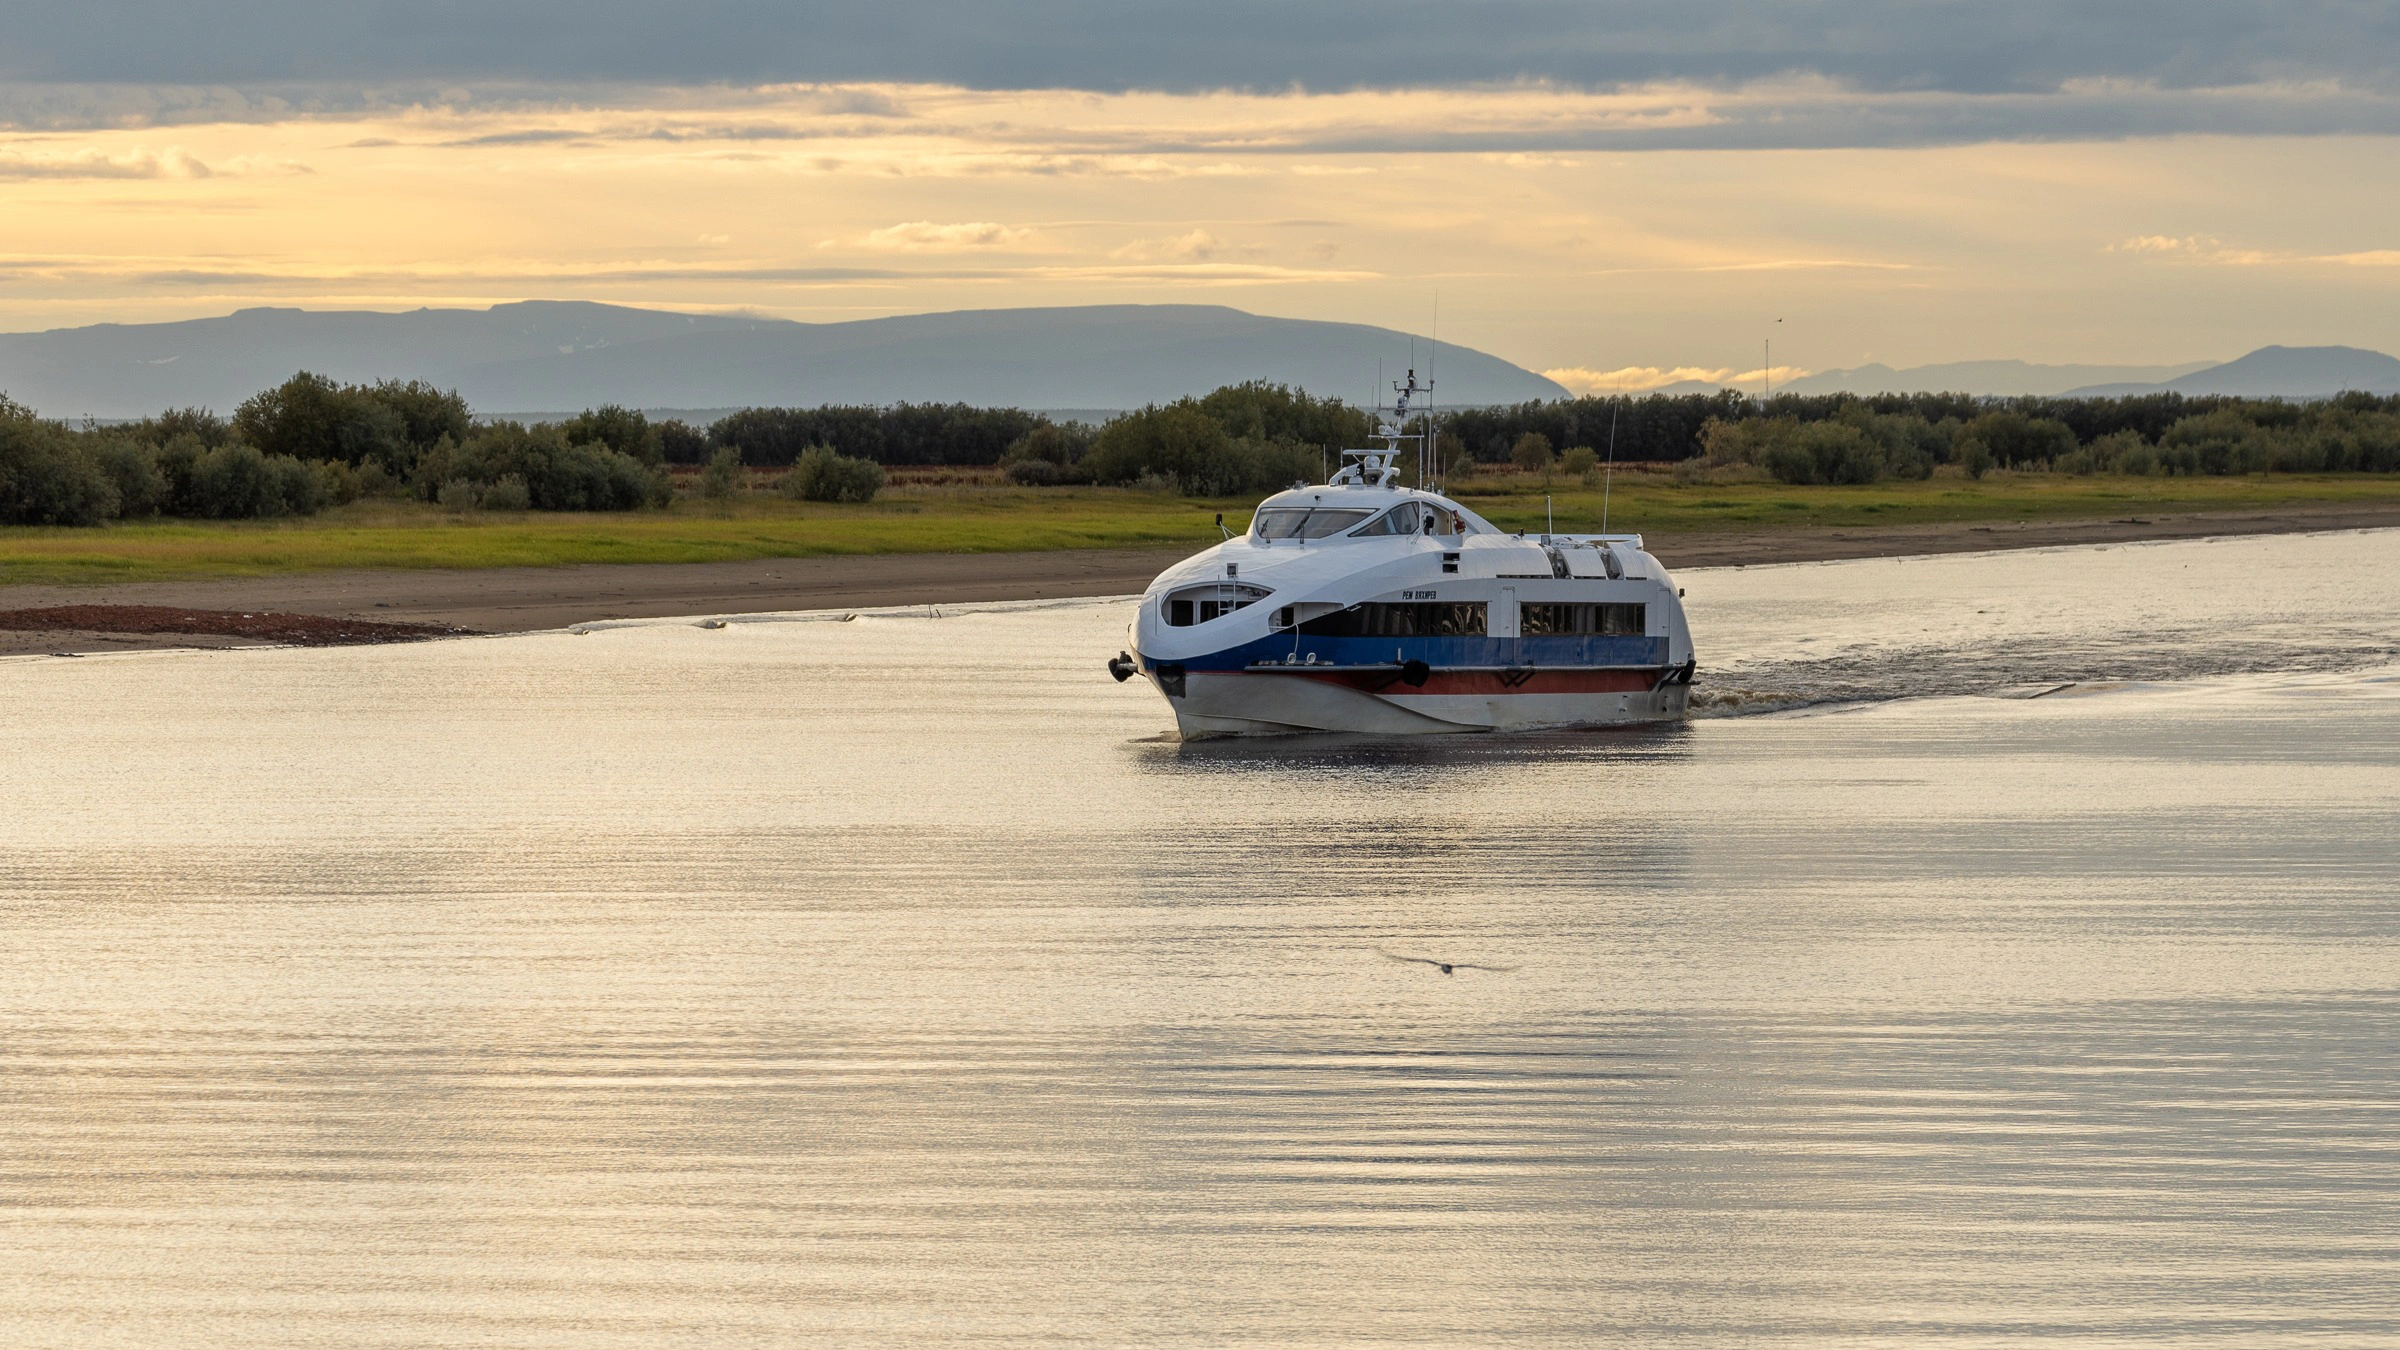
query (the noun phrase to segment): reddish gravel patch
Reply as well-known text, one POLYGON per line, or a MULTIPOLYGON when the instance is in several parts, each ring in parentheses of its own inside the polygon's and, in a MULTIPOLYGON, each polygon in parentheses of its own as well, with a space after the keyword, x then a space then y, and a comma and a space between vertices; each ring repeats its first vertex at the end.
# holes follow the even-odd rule
POLYGON ((467 634, 473 630, 434 625, 391 623, 293 613, 223 611, 135 605, 74 605, 0 611, 0 630, 159 634, 166 633, 236 637, 301 646, 335 646, 416 641, 467 634))

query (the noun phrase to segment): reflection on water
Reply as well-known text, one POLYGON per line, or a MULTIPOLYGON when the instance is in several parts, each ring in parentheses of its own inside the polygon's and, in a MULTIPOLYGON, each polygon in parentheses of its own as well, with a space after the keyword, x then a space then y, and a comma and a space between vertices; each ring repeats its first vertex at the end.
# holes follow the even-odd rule
POLYGON ((2400 927, 2390 878, 2400 874, 2400 537, 2379 534, 1695 573, 1686 578, 1705 670, 1840 707, 1657 729, 1472 738, 1166 744, 1155 694, 1105 679, 1125 613, 1108 604, 818 623, 657 624, 423 647, 0 662, 11 754, 0 761, 0 1326, 12 1344, 1310 1343, 2120 1340, 2164 1345, 2400 1337, 2400 927), (1916 687, 1988 694, 2042 681, 2100 681, 2045 698, 1897 698, 1916 687), (1389 954, 1510 967, 1446 975, 1389 954))
POLYGON ((1715 651, 1703 646, 1703 680, 1694 695, 1704 715, 1749 712, 1818 703, 2049 688, 2066 682, 2191 680, 2253 674, 2352 670, 2400 659, 2400 621, 2391 602, 2390 548, 2371 535, 2337 534, 1942 556, 1694 573, 1688 603, 1708 615, 1715 651))

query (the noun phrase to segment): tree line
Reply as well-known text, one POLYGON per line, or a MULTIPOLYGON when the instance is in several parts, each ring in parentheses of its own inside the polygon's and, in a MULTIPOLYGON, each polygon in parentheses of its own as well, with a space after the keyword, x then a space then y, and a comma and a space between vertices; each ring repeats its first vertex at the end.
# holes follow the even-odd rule
POLYGON ((2400 470, 2400 397, 2352 392, 2311 402, 2158 393, 2118 397, 1980 397, 1962 394, 1778 395, 1765 402, 1722 390, 1712 395, 1586 398, 1454 411, 1442 417, 1444 460, 1454 470, 1510 461, 1537 467, 1550 447, 1582 447, 1624 461, 1677 462, 1692 470, 1748 464, 1790 483, 1858 483, 1889 476, 1922 478, 1946 463, 1978 477, 1994 468, 2090 473, 2212 475, 2270 472, 2388 472, 2400 470))
MULTIPOLYGON (((416 380, 345 384, 304 372, 241 403, 230 417, 190 408, 114 426, 47 421, 0 395, 0 523, 82 524, 127 517, 252 518, 303 514, 366 497, 415 498, 461 509, 626 510, 664 506, 674 495, 670 466, 708 465, 699 487, 713 497, 745 491, 747 469, 786 469, 777 484, 788 496, 833 501, 869 501, 883 484, 885 466, 998 466, 1012 484, 1117 484, 1206 497, 1262 492, 1321 478, 1343 448, 1368 444, 1377 415, 1339 400, 1260 380, 1126 412, 1096 427, 1017 409, 951 404, 742 409, 702 428, 611 405, 545 424, 475 417, 461 396, 416 380)), ((1436 433, 1437 456, 1454 478, 1488 464, 1587 466, 1593 459, 1678 464, 1681 472, 1758 471, 1790 483, 1852 483, 1927 475, 1948 464, 1976 477, 1995 468, 2085 473, 2207 474, 2400 470, 2400 398, 2353 393, 2313 403, 2157 394, 2112 398, 1982 398, 1961 394, 1779 395, 1763 403, 1730 390, 1708 395, 1583 398, 1443 412, 1436 433)))

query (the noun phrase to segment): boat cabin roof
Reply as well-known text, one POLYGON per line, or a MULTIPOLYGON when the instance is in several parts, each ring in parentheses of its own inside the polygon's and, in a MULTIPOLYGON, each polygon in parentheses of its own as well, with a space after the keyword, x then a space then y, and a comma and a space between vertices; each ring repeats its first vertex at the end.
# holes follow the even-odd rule
POLYGON ((1427 534, 1449 537, 1501 533, 1491 523, 1442 495, 1410 488, 1353 484, 1303 485, 1271 496, 1257 506, 1249 532, 1253 540, 1321 540, 1427 534))

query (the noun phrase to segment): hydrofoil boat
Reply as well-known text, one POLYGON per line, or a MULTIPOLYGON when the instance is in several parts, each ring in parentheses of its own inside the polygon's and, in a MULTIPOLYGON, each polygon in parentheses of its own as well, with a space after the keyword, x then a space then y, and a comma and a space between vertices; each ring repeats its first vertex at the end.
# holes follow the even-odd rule
MULTIPOLYGON (((1636 534, 1506 533, 1445 494, 1400 484, 1400 459, 1408 400, 1419 389, 1413 372, 1399 390, 1398 420, 1381 423, 1377 448, 1343 451, 1341 469, 1322 485, 1297 485, 1260 503, 1247 530, 1162 573, 1150 586, 1130 627, 1128 649, 1108 664, 1120 682, 1138 673, 1166 697, 1183 737, 1335 731, 1387 734, 1446 733, 1669 720, 1684 717, 1696 661, 1677 585, 1636 534)), ((1432 458, 1419 446, 1420 482, 1432 458)))

